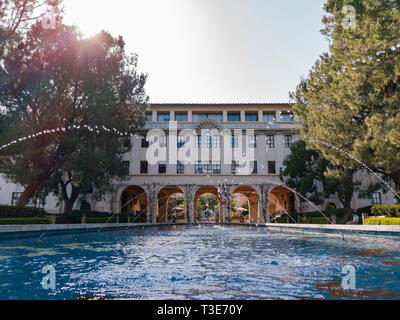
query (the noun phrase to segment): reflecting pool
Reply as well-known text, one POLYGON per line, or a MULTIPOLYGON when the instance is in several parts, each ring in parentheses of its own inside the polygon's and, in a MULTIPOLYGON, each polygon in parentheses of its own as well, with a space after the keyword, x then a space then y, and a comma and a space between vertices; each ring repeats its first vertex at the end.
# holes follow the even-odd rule
POLYGON ((115 231, 40 237, 0 241, 0 299, 199 299, 400 299, 400 238, 387 236, 345 236, 344 240, 339 235, 321 234, 298 234, 271 232, 264 229, 242 227, 197 226, 115 231), (347 265, 355 268, 355 290, 343 290, 342 280, 346 275, 341 272, 347 265), (42 271, 47 265, 55 268, 55 289, 47 288, 42 271))

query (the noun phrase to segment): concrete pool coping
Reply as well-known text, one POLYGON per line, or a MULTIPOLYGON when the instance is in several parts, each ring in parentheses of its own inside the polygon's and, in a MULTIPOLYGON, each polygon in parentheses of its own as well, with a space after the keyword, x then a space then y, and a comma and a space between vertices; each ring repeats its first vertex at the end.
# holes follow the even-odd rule
POLYGON ((212 225, 234 227, 252 227, 267 229, 272 231, 289 232, 316 233, 352 234, 367 234, 400 236, 400 226, 342 225, 321 225, 299 224, 240 224, 236 223, 220 224, 205 223, 201 224, 169 223, 165 223, 149 224, 145 223, 139 224, 112 224, 78 224, 56 225, 0 225, 0 239, 34 237, 40 235, 51 235, 74 234, 81 233, 102 231, 138 229, 159 228, 177 226, 212 225))

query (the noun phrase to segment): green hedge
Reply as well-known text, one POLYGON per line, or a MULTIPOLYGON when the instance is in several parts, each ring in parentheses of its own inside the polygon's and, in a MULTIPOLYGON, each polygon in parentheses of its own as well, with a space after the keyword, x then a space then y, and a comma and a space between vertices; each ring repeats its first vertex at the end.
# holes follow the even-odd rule
MULTIPOLYGON (((322 213, 326 215, 329 218, 331 218, 331 215, 335 214, 337 218, 341 218, 345 216, 349 211, 352 211, 349 209, 341 208, 339 209, 330 209, 322 211, 322 213)), ((301 216, 305 216, 309 218, 323 218, 321 214, 321 212, 317 211, 313 212, 308 212, 300 214, 300 218, 301 216)))
POLYGON ((104 224, 108 222, 109 223, 115 223, 117 222, 117 218, 113 217, 115 218, 110 219, 110 217, 108 218, 87 218, 86 223, 89 224, 104 224))
POLYGON ((365 225, 400 225, 400 218, 369 218, 365 220, 365 225))
POLYGON ((80 217, 80 218, 85 215, 88 217, 86 218, 103 218, 110 217, 111 214, 107 212, 91 211, 80 210, 76 210, 74 211, 68 212, 63 215, 65 217, 71 217, 75 218, 80 217))
POLYGON ((288 223, 287 222, 287 217, 285 216, 283 216, 276 219, 276 221, 277 223, 282 224, 288 223))
POLYGON ((48 218, 0 218, 0 225, 36 225, 51 224, 51 220, 48 218))
POLYGON ((400 204, 396 204, 398 205, 381 205, 373 206, 371 210, 371 213, 376 216, 383 216, 393 218, 400 218, 400 204))
POLYGON ((4 206, 0 206, 0 218, 44 218, 49 215, 48 214, 44 209, 40 209, 32 207, 22 207, 4 206))
POLYGON ((331 222, 325 218, 324 217, 320 218, 321 217, 317 218, 300 218, 300 224, 331 224, 331 222))

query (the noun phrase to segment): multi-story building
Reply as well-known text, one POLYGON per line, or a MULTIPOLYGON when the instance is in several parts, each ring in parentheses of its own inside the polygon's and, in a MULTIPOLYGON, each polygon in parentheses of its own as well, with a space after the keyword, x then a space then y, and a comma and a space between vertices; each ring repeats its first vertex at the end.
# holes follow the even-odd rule
MULTIPOLYGON (((152 104, 146 115, 147 121, 144 127, 139 130, 138 134, 125 142, 127 148, 132 147, 125 157, 126 164, 129 168, 130 176, 128 181, 116 183, 115 192, 102 201, 89 201, 92 209, 101 211, 124 212, 145 216, 148 222, 168 222, 168 202, 172 196, 179 195, 184 198, 184 206, 182 216, 186 222, 197 222, 199 218, 195 203, 202 194, 213 194, 218 198, 220 211, 215 218, 217 222, 230 222, 232 217, 231 199, 234 194, 238 194, 248 199, 248 222, 264 223, 271 221, 271 215, 299 210, 300 199, 296 192, 285 186, 280 178, 284 160, 289 153, 291 145, 296 139, 294 133, 297 123, 294 118, 289 104, 245 104, 152 104)), ((374 204, 394 204, 394 196, 389 192, 385 193, 381 191, 376 193, 371 200, 353 197, 353 209, 374 204)), ((21 188, 3 181, 0 200, 1 204, 16 204, 21 188)), ((326 199, 324 206, 316 206, 306 201, 301 210, 314 211, 331 207, 341 207, 337 198, 326 199)), ((62 210, 55 199, 50 196, 45 207, 49 211, 62 210)))

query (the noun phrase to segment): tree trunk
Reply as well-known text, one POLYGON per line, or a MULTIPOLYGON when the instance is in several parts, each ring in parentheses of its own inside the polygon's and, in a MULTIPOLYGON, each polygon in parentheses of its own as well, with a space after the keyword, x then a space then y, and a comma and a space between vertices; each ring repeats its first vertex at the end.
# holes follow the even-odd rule
POLYGON ((49 162, 48 167, 41 173, 36 177, 32 178, 19 199, 18 204, 17 202, 17 207, 25 207, 29 202, 29 201, 34 195, 36 191, 40 186, 43 183, 49 179, 52 175, 58 169, 62 162, 59 158, 63 148, 59 146, 57 151, 49 162))
POLYGON ((65 208, 64 213, 69 212, 73 210, 73 207, 80 194, 79 188, 77 188, 72 185, 72 188, 71 195, 68 199, 68 196, 67 199, 64 199, 65 203, 65 208))
POLYGON ((48 180, 51 176, 53 172, 52 170, 48 170, 48 171, 39 175, 35 178, 33 178, 25 189, 18 201, 17 206, 18 207, 23 207, 27 206, 30 200, 34 195, 36 191, 40 186, 43 183, 48 180))
POLYGON ((21 196, 20 197, 17 204, 17 207, 23 207, 27 206, 30 200, 33 196, 35 193, 37 189, 46 179, 42 180, 44 179, 35 178, 37 179, 32 179, 29 184, 25 189, 21 196))

